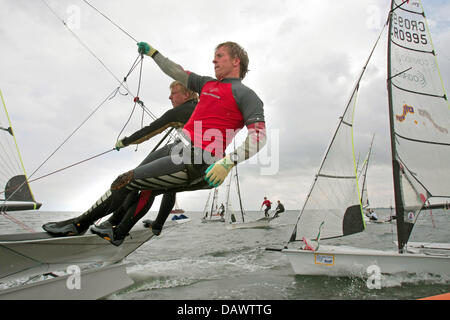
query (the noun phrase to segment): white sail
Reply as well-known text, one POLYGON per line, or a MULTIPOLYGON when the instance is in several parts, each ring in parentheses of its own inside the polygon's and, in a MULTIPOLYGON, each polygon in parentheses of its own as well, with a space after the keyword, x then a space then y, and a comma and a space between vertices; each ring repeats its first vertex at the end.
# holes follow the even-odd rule
POLYGON ((400 251, 408 239, 413 225, 424 203, 432 198, 448 197, 450 192, 450 105, 444 89, 425 15, 420 1, 407 1, 393 0, 392 9, 388 47, 388 84, 390 108, 394 183, 396 211, 398 225, 399 247, 400 251))
POLYGON ((367 186, 367 172, 369 164, 372 149, 374 137, 376 135, 373 135, 370 147, 365 159, 362 165, 360 170, 358 172, 358 178, 359 186, 361 189, 361 204, 363 209, 367 208, 370 206, 369 202, 367 186))
POLYGON ((364 231, 365 227, 361 205, 357 178, 353 138, 353 121, 359 85, 368 64, 380 39, 384 29, 383 27, 357 80, 336 130, 326 151, 318 172, 315 177, 296 224, 289 240, 291 242, 304 239, 315 239, 320 231, 322 239, 339 237, 364 231))
POLYGON ((0 89, 0 97, 2 106, 0 112, 0 210, 5 211, 26 210, 39 208, 40 204, 36 203, 33 195, 29 186, 25 170, 23 163, 8 113, 6 106, 5 99, 0 89))
POLYGON ((312 188, 301 213, 294 234, 295 239, 310 239, 315 238, 323 222, 322 238, 331 238, 362 231, 364 227, 361 210, 356 176, 352 134, 353 114, 358 88, 358 84, 354 90, 329 147, 325 155, 318 173, 315 178, 312 188))

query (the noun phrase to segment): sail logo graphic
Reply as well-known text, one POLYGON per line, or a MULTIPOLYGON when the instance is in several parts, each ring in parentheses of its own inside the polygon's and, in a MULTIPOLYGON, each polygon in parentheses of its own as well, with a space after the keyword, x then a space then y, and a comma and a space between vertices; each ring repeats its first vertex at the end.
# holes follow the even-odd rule
POLYGON ((414 108, 411 106, 406 105, 408 104, 404 104, 403 107, 403 111, 402 115, 396 115, 396 120, 400 122, 402 122, 406 119, 406 115, 409 113, 414 114, 414 108))
POLYGON ((334 259, 334 255, 319 254, 315 253, 317 254, 314 254, 314 263, 317 264, 322 265, 333 266, 335 261, 334 259))
POLYGON ((416 71, 412 73, 405 72, 401 72, 395 68, 393 68, 394 75, 395 74, 399 74, 398 77, 411 82, 417 85, 420 85, 423 89, 427 84, 424 74, 418 71, 416 71))
POLYGON ((421 116, 429 120, 435 129, 442 133, 447 134, 448 134, 448 129, 438 125, 434 120, 429 112, 425 110, 419 109, 418 111, 420 116, 421 116))

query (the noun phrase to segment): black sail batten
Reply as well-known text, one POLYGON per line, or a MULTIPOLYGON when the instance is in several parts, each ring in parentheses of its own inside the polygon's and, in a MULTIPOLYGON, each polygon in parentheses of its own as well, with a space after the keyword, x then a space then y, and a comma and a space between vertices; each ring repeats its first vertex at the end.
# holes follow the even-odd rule
MULTIPOLYGON (((403 91, 415 94, 421 95, 438 98, 442 98, 442 99, 446 100, 447 98, 445 94, 443 95, 439 95, 428 93, 415 91, 406 89, 399 86, 393 83, 392 82, 392 86, 393 86, 398 89, 403 91)), ((396 76, 392 77, 395 78, 395 77, 396 76)))
POLYGON ((236 174, 236 183, 238 196, 240 208, 242 218, 242 222, 245 222, 244 212, 243 208, 241 195, 240 190, 240 188, 239 179, 237 166, 235 166, 236 174))

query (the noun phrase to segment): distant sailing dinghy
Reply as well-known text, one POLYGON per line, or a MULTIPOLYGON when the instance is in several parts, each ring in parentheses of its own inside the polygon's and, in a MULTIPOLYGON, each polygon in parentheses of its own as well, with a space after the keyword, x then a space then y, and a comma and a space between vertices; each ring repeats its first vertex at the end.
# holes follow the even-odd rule
POLYGON ((259 228, 265 228, 269 227, 270 222, 273 218, 268 218, 264 217, 256 220, 250 221, 246 221, 240 191, 239 178, 237 169, 236 165, 232 170, 228 181, 227 190, 227 198, 225 208, 226 223, 225 225, 227 229, 236 229, 259 228), (230 192, 232 181, 235 181, 236 188, 236 192, 238 196, 240 212, 240 215, 236 213, 233 209, 232 204, 232 200, 230 197, 230 192))
POLYGON ((347 106, 326 153, 298 219, 287 246, 282 250, 287 256, 296 274, 339 276, 365 276, 370 269, 376 267, 382 273, 388 274, 402 272, 422 274, 428 273, 450 277, 450 252, 443 250, 436 251, 432 248, 448 248, 448 244, 426 244, 426 248, 416 244, 408 248, 408 241, 415 222, 428 201, 444 203, 450 196, 450 106, 443 86, 423 9, 420 1, 406 1, 392 0, 389 17, 388 48, 387 64, 388 68, 387 84, 389 101, 390 129, 398 245, 398 251, 387 251, 341 246, 325 245, 315 239, 325 240, 349 235, 363 231, 365 227, 358 190, 352 139, 352 116, 359 84, 375 47, 369 57, 357 82, 347 106), (417 76, 425 81, 415 81, 417 76), (319 229, 321 237, 317 236, 319 229), (299 247, 298 242, 304 242, 299 247))
POLYGON ((203 212, 202 223, 219 222, 225 222, 224 215, 224 211, 221 215, 221 210, 225 210, 225 209, 218 206, 218 195, 219 189, 215 188, 210 190, 203 212))

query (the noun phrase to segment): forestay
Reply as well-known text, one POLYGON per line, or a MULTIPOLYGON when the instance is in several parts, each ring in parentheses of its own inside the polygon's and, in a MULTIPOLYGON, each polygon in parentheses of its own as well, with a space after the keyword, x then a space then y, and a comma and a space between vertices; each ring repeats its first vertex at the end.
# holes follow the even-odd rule
POLYGON ((424 203, 434 198, 450 197, 450 107, 439 71, 435 54, 425 15, 420 1, 407 1, 393 0, 391 6, 390 28, 388 46, 388 84, 391 126, 394 184, 398 234, 400 252, 407 242, 414 223, 424 203))

